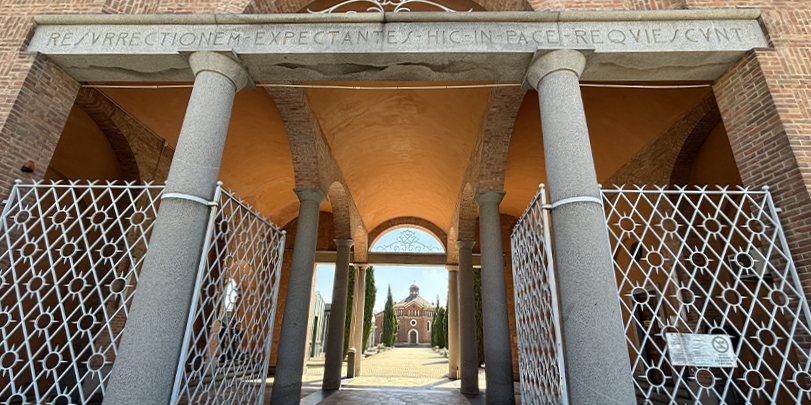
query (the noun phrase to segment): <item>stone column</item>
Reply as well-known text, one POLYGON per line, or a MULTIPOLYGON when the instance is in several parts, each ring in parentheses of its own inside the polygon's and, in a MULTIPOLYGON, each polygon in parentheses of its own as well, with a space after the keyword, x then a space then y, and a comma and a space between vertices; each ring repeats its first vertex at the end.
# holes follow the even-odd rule
POLYGON ((552 205, 558 204, 551 214, 560 305, 568 387, 570 403, 574 405, 603 403, 629 404, 636 402, 629 359, 617 298, 615 277, 605 219, 595 172, 585 115, 579 85, 579 76, 587 63, 584 55, 574 50, 557 50, 540 57, 530 67, 526 78, 539 94, 548 188, 552 205))
POLYGON ((271 401, 272 405, 299 404, 300 396, 310 313, 310 306, 318 231, 320 204, 326 200, 324 193, 319 189, 296 189, 295 191, 300 201, 300 205, 290 272, 285 301, 284 316, 282 320, 274 382, 271 393, 271 401))
POLYGON ((346 317, 348 285, 348 270, 350 258, 350 249, 353 244, 352 239, 336 239, 337 253, 331 306, 325 362, 324 376, 322 386, 322 390, 339 390, 341 385, 341 371, 343 360, 344 330, 346 317))
POLYGON ((459 379, 460 356, 459 349, 459 307, 458 274, 459 266, 447 265, 448 273, 448 351, 449 367, 448 378, 454 380, 459 379))
POLYGON ((162 200, 131 311, 104 399, 105 404, 125 405, 132 404, 169 404, 182 347, 211 209, 203 202, 213 200, 215 188, 235 94, 247 85, 249 77, 239 63, 226 56, 211 52, 197 52, 190 55, 189 62, 196 77, 179 138, 177 148, 170 170, 165 191, 175 195, 162 200))
POLYGON ((461 390, 462 394, 479 394, 478 375, 478 363, 477 325, 475 315, 475 300, 474 279, 472 261, 472 249, 475 243, 474 241, 457 241, 456 244, 459 250, 458 293, 459 297, 460 359, 460 368, 461 390))
POLYGON ((365 347, 363 347, 363 322, 365 306, 365 285, 366 267, 363 265, 358 265, 356 271, 356 282, 354 298, 354 305, 353 315, 354 321, 354 328, 353 332, 354 338, 354 347, 356 348, 355 371, 355 377, 361 376, 361 366, 365 347))
POLYGON ((491 404, 515 404, 514 394, 509 319, 504 272, 504 264, 499 205, 505 193, 501 191, 479 192, 475 198, 479 208, 479 220, 482 267, 482 310, 484 334, 486 386, 486 403, 491 404))

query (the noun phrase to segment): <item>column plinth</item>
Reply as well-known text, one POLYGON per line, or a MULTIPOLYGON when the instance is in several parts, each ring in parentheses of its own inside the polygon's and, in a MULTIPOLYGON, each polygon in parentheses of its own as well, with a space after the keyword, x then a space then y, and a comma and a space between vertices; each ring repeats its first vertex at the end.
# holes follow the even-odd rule
POLYGON ((448 351, 449 367, 448 378, 454 380, 459 379, 460 358, 459 345, 459 301, 458 280, 459 266, 455 265, 447 265, 448 275, 448 351))
POLYGON ((272 405, 299 404, 310 314, 310 306, 315 260, 320 206, 326 199, 324 193, 319 189, 296 189, 295 191, 300 201, 300 207, 295 237, 293 254, 285 301, 284 316, 282 321, 275 376, 271 397, 272 405))
POLYGON ((478 375, 478 356, 477 327, 475 311, 475 300, 474 279, 472 261, 472 249, 475 243, 474 241, 457 241, 456 245, 459 250, 458 292, 459 298, 459 329, 460 365, 461 393, 474 395, 479 394, 478 375))
MULTIPOLYGON (((152 234, 137 288, 104 400, 105 404, 127 405, 146 404, 166 404, 170 401, 194 291, 210 210, 206 205, 183 199, 167 198, 162 200, 152 234)), ((248 83, 248 75, 239 63, 226 56, 210 52, 197 52, 190 56, 189 62, 195 75, 195 81, 178 140, 177 148, 169 172, 165 192, 191 195, 209 201, 213 199, 235 94, 248 83)))
POLYGON ((479 192, 475 198, 479 208, 479 222, 481 246, 482 273, 482 312, 484 332, 486 388, 486 403, 491 404, 515 404, 509 323, 506 289, 499 205, 506 192, 500 191, 479 192))
POLYGON ((600 193, 596 177, 586 121, 579 84, 579 77, 586 64, 585 56, 575 50, 559 50, 546 54, 532 63, 527 75, 528 82, 535 87, 539 96, 548 187, 551 203, 572 197, 591 197, 597 200, 570 203, 558 206, 551 214, 556 266, 561 312, 564 353, 570 404, 607 403, 634 403, 635 395, 622 320, 617 301, 615 277, 603 209, 599 203, 600 193))
POLYGON ((343 360, 343 349, 347 304, 348 282, 348 272, 350 257, 350 249, 353 244, 352 239, 335 239, 337 246, 337 253, 331 306, 325 360, 324 376, 322 386, 322 390, 339 390, 341 385, 341 368, 343 360))

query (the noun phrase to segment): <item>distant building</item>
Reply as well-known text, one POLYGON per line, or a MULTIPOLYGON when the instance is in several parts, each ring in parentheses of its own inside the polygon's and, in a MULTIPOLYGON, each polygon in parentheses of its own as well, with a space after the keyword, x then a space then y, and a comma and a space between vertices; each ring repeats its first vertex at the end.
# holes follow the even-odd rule
MULTIPOLYGON (((399 346, 412 345, 412 346, 423 345, 430 346, 431 342, 430 336, 435 306, 431 303, 423 298, 419 294, 419 287, 415 284, 411 284, 409 291, 409 295, 404 299, 395 304, 395 310, 397 314, 398 323, 399 327, 395 344, 399 346)), ((375 332, 373 335, 375 339, 375 344, 382 342, 384 310, 375 314, 375 332)))

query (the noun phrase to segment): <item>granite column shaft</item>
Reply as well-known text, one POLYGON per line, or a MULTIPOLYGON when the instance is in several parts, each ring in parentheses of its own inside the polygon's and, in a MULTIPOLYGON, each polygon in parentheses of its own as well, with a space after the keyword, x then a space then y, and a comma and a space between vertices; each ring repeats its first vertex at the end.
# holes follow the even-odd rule
POLYGON ((569 398, 572 405, 597 404, 630 404, 636 402, 623 324, 617 299, 615 277, 599 187, 597 181, 579 83, 579 76, 585 67, 586 59, 582 53, 572 50, 559 50, 548 53, 536 60, 530 68, 527 77, 530 84, 537 89, 539 95, 547 178, 551 204, 564 203, 554 208, 551 215, 556 268, 559 292, 569 398))
POLYGON ((478 352, 477 329, 475 310, 475 301, 474 278, 472 262, 472 251, 475 241, 457 241, 457 246, 459 250, 458 290, 459 300, 460 356, 460 368, 461 390, 462 394, 479 394, 478 375, 478 352))
POLYGON ((449 379, 455 380, 459 378, 460 357, 459 348, 459 301, 458 280, 459 266, 447 266, 448 272, 448 348, 449 371, 448 374, 449 379))
POLYGON ((290 272, 287 289, 284 313, 281 329, 275 377, 271 394, 271 404, 276 405, 299 404, 307 336, 310 317, 309 313, 318 233, 319 212, 321 203, 326 200, 324 193, 319 189, 296 189, 295 191, 300 201, 300 205, 290 272))
POLYGON ((486 404, 515 404, 513 381, 511 346, 508 311, 506 288, 499 205, 504 195, 504 191, 488 191, 478 193, 475 200, 479 206, 479 220, 481 247, 482 273, 482 311, 484 332, 486 387, 486 404))
POLYGON ((215 196, 215 189, 235 94, 248 84, 248 75, 239 63, 226 56, 211 52, 197 52, 190 55, 189 63, 195 75, 195 81, 178 140, 177 148, 170 169, 164 194, 154 226, 134 300, 103 403, 117 405, 166 404, 170 402, 189 315, 211 210, 209 206, 193 199, 212 201, 215 196))
POLYGON ((341 374, 343 359, 343 352, 348 290, 348 273, 350 258, 350 249, 353 244, 352 239, 336 239, 337 251, 332 299, 328 329, 328 339, 325 358, 324 376, 322 386, 322 390, 339 390, 341 385, 341 374))

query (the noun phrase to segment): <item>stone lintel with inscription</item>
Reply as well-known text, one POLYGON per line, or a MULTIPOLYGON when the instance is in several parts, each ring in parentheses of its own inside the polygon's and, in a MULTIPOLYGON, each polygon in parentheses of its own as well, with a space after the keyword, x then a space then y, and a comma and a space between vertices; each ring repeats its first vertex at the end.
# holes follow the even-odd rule
POLYGON ((60 25, 39 25, 27 49, 46 55, 80 81, 184 81, 193 79, 186 60, 188 54, 197 51, 215 51, 232 53, 238 57, 256 81, 301 80, 483 80, 520 81, 534 53, 558 49, 587 50, 591 58, 582 79, 589 80, 712 80, 719 76, 746 51, 768 45, 757 20, 718 20, 502 22, 480 22, 310 23, 258 24, 60 25))

